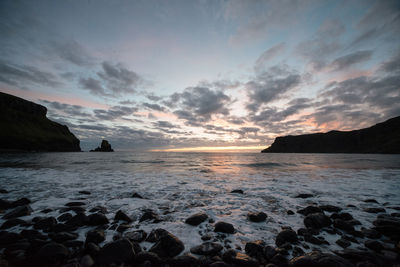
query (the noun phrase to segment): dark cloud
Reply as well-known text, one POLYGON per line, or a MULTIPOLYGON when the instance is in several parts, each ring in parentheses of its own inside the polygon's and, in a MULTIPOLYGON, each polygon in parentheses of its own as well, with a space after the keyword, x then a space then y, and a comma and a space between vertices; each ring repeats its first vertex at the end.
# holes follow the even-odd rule
POLYGON ((345 32, 345 28, 343 24, 336 20, 327 20, 319 29, 311 39, 301 42, 297 45, 296 49, 297 53, 303 57, 304 59, 308 60, 312 67, 317 70, 322 68, 325 66, 328 59, 331 56, 340 49, 344 46, 340 43, 340 36, 345 32))
POLYGON ((264 70, 265 66, 272 58, 276 56, 283 51, 285 47, 285 43, 280 43, 268 49, 261 54, 257 60, 256 60, 254 68, 256 72, 260 72, 260 71, 264 70))
POLYGON ((160 96, 158 96, 153 93, 145 93, 146 98, 147 98, 152 101, 159 101, 163 98, 160 96))
POLYGON ((363 62, 368 61, 373 53, 373 51, 371 50, 362 50, 364 51, 359 51, 343 56, 340 57, 334 60, 330 65, 331 68, 336 71, 339 70, 344 70, 353 65, 363 62))
POLYGON ((185 89, 182 93, 178 94, 174 94, 171 98, 177 99, 179 102, 176 104, 181 108, 177 110, 173 113, 181 119, 186 120, 189 124, 193 126, 198 125, 199 122, 206 122, 210 120, 212 116, 217 114, 228 115, 229 111, 227 107, 231 102, 231 100, 229 96, 218 90, 212 90, 206 87, 190 87, 185 89))
POLYGON ((87 112, 85 108, 79 105, 73 105, 62 103, 56 101, 40 100, 41 103, 45 105, 48 109, 49 111, 57 113, 61 112, 73 117, 74 118, 79 117, 83 117, 87 118, 92 116, 91 114, 87 112))
POLYGON ((204 81, 199 82, 198 87, 202 87, 213 88, 218 90, 222 90, 222 91, 230 89, 234 89, 242 85, 242 83, 238 81, 222 80, 217 80, 212 82, 204 81))
POLYGON ((240 125, 245 123, 245 119, 244 118, 234 117, 236 116, 232 116, 228 118, 227 117, 227 122, 231 123, 232 124, 240 125))
POLYGON ((21 88, 26 88, 26 85, 32 84, 48 86, 53 87, 61 85, 57 80, 55 75, 49 72, 44 71, 40 70, 35 67, 27 65, 19 65, 6 62, 0 60, 0 82, 2 82, 10 85, 17 86, 21 88))
POLYGON ((79 82, 83 89, 89 90, 92 94, 110 97, 115 97, 136 92, 136 88, 145 81, 136 73, 124 67, 121 63, 113 64, 109 62, 105 61, 101 64, 102 70, 97 73, 98 78, 81 78, 79 82))
POLYGON ((51 48, 56 55, 60 57, 60 58, 78 66, 83 67, 92 66, 94 63, 94 59, 89 53, 81 44, 74 40, 70 40, 68 41, 53 41, 51 44, 51 48))
POLYGON ((253 112, 257 111, 261 105, 269 103, 280 98, 288 92, 292 90, 301 83, 301 76, 297 73, 285 67, 280 67, 276 66, 268 69, 268 71, 262 73, 257 75, 254 80, 250 81, 246 84, 247 93, 250 101, 247 105, 247 109, 253 112))
POLYGON ((157 104, 146 103, 142 103, 143 106, 148 109, 158 111, 163 112, 165 111, 165 107, 163 107, 157 104))
POLYGON ((88 78, 80 78, 79 83, 83 89, 89 90, 93 95, 108 96, 110 95, 107 93, 106 93, 105 89, 99 80, 90 77, 88 78))
POLYGON ((119 119, 124 119, 125 116, 129 116, 138 111, 138 108, 134 107, 118 106, 114 106, 107 110, 101 109, 96 109, 94 110, 94 114, 96 118, 104 121, 113 121, 119 119))
POLYGON ((160 128, 181 128, 177 125, 175 125, 167 121, 158 121, 153 123, 154 126, 160 128))
POLYGON ((266 108, 262 109, 259 113, 255 114, 250 114, 250 121, 251 121, 258 125, 263 125, 267 124, 271 122, 278 122, 286 120, 289 116, 294 115, 307 108, 311 107, 313 104, 311 99, 305 98, 298 98, 294 99, 287 103, 286 108, 279 110, 276 108, 266 108))

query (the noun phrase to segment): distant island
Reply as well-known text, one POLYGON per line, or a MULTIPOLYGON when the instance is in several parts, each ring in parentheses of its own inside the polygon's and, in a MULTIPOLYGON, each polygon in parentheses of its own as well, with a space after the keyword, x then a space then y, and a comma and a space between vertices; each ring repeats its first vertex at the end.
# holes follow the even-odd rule
POLYGON ((63 152, 81 151, 80 142, 69 130, 67 126, 55 122, 50 120, 46 117, 47 112, 47 108, 43 106, 23 99, 12 95, 0 92, 0 151, 40 151, 63 152))
POLYGON ((271 146, 261 151, 263 153, 371 153, 394 154, 400 154, 400 115, 368 128, 350 131, 332 131, 325 133, 306 134, 304 135, 277 137, 271 146))
POLYGON ((102 146, 95 148, 97 149, 91 150, 89 151, 91 152, 114 152, 114 151, 111 146, 108 142, 107 140, 102 140, 101 145, 102 146))

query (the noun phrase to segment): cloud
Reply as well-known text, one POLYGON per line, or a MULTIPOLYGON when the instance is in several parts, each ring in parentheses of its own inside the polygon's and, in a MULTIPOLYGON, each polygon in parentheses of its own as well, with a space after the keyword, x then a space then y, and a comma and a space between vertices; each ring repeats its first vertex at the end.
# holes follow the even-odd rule
POLYGON ((50 49, 57 55, 62 59, 81 67, 93 66, 94 62, 94 59, 89 53, 81 44, 74 40, 64 41, 59 40, 53 41, 50 45, 50 49))
POLYGON ((373 53, 373 51, 371 50, 362 50, 364 51, 359 51, 343 56, 340 57, 336 59, 331 63, 329 67, 336 71, 340 70, 344 70, 348 68, 353 65, 363 62, 368 61, 373 53))
POLYGON ((99 80, 90 77, 88 78, 80 78, 79 83, 83 89, 89 90, 93 95, 108 96, 110 96, 110 94, 106 93, 105 88, 104 88, 99 80))
POLYGON ((142 105, 146 108, 151 110, 155 110, 158 111, 163 112, 165 111, 165 107, 163 107, 157 104, 146 103, 142 103, 142 105))
POLYGON ((301 76, 294 71, 288 69, 287 66, 275 66, 268 69, 267 71, 260 74, 256 75, 255 79, 250 81, 246 84, 247 93, 249 98, 249 102, 247 105, 247 109, 254 112, 258 110, 261 105, 269 103, 280 98, 288 92, 292 90, 301 83, 301 76))
POLYGON ((61 112, 73 117, 74 118, 79 117, 83 117, 87 118, 92 116, 92 114, 88 113, 83 106, 77 105, 73 105, 57 102, 58 101, 38 100, 42 103, 53 113, 55 114, 61 112))
POLYGON ((32 84, 48 86, 53 87, 60 85, 54 74, 41 70, 40 70, 35 67, 27 65, 19 65, 6 62, 0 60, 0 81, 7 84, 20 87, 22 89, 26 88, 26 84, 32 84))
POLYGON ((179 101, 178 103, 179 109, 174 112, 179 118, 188 121, 192 125, 197 125, 198 122, 206 122, 210 120, 212 116, 217 114, 228 115, 230 110, 226 107, 232 102, 229 96, 218 90, 212 90, 206 87, 188 87, 181 93, 175 94, 171 97, 179 101))
POLYGON ((339 21, 335 20, 327 20, 322 24, 318 30, 311 39, 301 42, 297 45, 296 50, 297 54, 301 55, 304 59, 308 60, 312 67, 316 70, 323 68, 326 64, 326 62, 330 56, 341 49, 343 45, 340 43, 340 39, 341 35, 345 32, 345 28, 343 24, 339 21))
POLYGON ((276 56, 283 51, 285 47, 285 43, 282 42, 270 48, 263 52, 256 61, 255 64, 254 68, 256 72, 259 72, 263 70, 265 66, 272 58, 276 56))
POLYGON ((80 78, 79 83, 83 89, 89 90, 92 94, 110 97, 115 97, 120 96, 124 94, 130 94, 135 93, 138 86, 142 85, 144 81, 138 74, 124 67, 121 63, 113 64, 109 62, 105 61, 101 64, 102 70, 97 73, 97 78, 90 77, 88 78, 80 78))
POLYGON ((94 110, 94 114, 96 118, 104 121, 113 121, 119 119, 125 119, 124 116, 129 116, 138 111, 138 108, 136 107, 116 106, 114 106, 107 110, 101 109, 96 109, 94 110))

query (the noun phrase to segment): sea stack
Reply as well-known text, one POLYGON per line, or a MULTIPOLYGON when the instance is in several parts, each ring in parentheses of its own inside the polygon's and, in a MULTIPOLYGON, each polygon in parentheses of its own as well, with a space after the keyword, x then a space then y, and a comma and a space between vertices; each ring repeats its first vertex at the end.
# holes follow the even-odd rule
POLYGON ((107 140, 102 140, 101 145, 102 146, 95 148, 97 149, 91 150, 89 151, 91 152, 114 152, 114 151, 111 146, 108 142, 107 140))
POLYGON ((68 127, 50 120, 46 116, 47 112, 47 108, 43 106, 23 99, 15 96, 0 92, 0 151, 15 151, 62 152, 81 151, 80 146, 80 141, 69 131, 68 127))

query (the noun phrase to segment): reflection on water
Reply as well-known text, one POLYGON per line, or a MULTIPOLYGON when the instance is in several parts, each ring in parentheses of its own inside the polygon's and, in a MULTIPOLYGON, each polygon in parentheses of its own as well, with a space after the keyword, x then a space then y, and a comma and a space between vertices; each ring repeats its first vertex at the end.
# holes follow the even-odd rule
POLYGON ((149 173, 158 172, 178 173, 192 171, 203 173, 237 173, 244 172, 249 173, 261 170, 271 172, 284 169, 288 171, 293 170, 310 170, 318 168, 351 169, 382 169, 387 168, 400 169, 400 155, 371 155, 349 154, 283 154, 241 153, 207 153, 151 152, 137 153, 131 152, 97 153, 80 152, 82 153, 24 153, 0 154, 0 167, 9 167, 38 169, 42 168, 61 169, 73 169, 77 171, 100 170, 108 170, 149 173))

